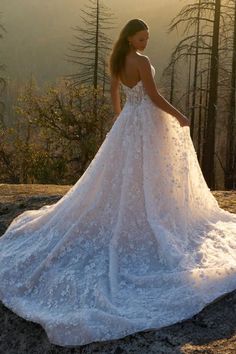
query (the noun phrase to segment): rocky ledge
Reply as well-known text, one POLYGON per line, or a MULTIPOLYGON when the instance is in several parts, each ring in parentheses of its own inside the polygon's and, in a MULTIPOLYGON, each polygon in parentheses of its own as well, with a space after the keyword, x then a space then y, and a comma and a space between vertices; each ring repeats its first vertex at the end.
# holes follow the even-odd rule
MULTIPOLYGON (((200 312, 188 320, 154 331, 139 332, 119 340, 88 344, 80 347, 71 348, 67 348, 54 345, 49 342, 46 333, 40 325, 23 319, 18 316, 0 303, 0 354, 55 354, 59 353, 64 354, 68 353, 81 354, 95 353, 102 354, 123 354, 127 353, 144 354, 165 354, 169 353, 180 354, 190 353, 219 354, 236 354, 236 290, 218 299, 207 306, 200 312)), ((44 205, 48 205, 54 203, 58 200, 68 191, 71 186, 59 185, 18 185, 0 184, 0 235, 2 235, 12 219, 27 209, 37 209, 44 205)), ((236 213, 236 191, 214 191, 213 193, 221 207, 231 212, 236 213)))

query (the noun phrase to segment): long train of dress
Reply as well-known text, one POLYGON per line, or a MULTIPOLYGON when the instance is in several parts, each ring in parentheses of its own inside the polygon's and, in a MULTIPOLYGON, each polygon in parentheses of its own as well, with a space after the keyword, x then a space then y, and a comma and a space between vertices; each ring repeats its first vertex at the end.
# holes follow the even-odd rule
POLYGON ((0 298, 4 304, 25 319, 41 324, 52 343, 64 346, 76 346, 92 342, 120 338, 139 331, 167 326, 191 317, 219 296, 236 289, 236 215, 220 208, 204 180, 190 136, 188 127, 181 127, 175 118, 153 105, 141 81, 131 89, 123 85, 126 95, 126 103, 90 165, 73 187, 55 204, 24 212, 13 220, 0 240, 0 298))

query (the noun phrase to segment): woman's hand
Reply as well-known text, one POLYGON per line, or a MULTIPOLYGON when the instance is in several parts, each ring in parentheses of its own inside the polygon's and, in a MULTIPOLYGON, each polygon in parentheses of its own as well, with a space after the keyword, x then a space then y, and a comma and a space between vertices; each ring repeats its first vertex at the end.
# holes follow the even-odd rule
POLYGON ((176 117, 179 122, 181 127, 188 126, 190 126, 190 123, 188 118, 182 114, 180 114, 180 115, 176 117))

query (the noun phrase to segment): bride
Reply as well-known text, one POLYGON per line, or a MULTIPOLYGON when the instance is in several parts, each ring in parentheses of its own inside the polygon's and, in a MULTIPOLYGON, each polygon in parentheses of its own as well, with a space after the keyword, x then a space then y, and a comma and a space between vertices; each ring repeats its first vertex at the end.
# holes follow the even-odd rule
POLYGON ((44 206, 37 210, 25 211, 14 219, 0 239, 0 300, 21 317, 40 324, 45 330, 51 343, 63 346, 76 346, 94 342, 121 338, 136 332, 164 327, 192 317, 212 301, 226 293, 236 289, 236 215, 221 209, 204 180, 190 136, 188 119, 164 99, 157 90, 154 80, 155 70, 148 58, 140 53, 147 45, 149 34, 148 26, 141 20, 133 19, 126 24, 113 48, 110 59, 111 79, 111 93, 115 116, 115 121, 94 158, 84 173, 70 190, 56 204, 44 206), (119 92, 120 84, 126 93, 126 101, 121 111, 119 92))
POLYGON ((162 97, 157 90, 152 74, 153 65, 151 65, 148 57, 140 54, 136 51, 143 51, 147 44, 149 37, 149 33, 148 26, 141 19, 135 19, 130 21, 122 30, 119 38, 114 47, 110 62, 110 67, 112 75, 111 86, 112 99, 115 112, 116 112, 116 116, 120 114, 121 110, 119 92, 120 79, 122 80, 123 86, 131 90, 139 84, 143 86, 146 93, 157 106, 177 118, 181 126, 189 125, 187 117, 185 117, 162 97), (126 79, 127 76, 128 82, 126 79))

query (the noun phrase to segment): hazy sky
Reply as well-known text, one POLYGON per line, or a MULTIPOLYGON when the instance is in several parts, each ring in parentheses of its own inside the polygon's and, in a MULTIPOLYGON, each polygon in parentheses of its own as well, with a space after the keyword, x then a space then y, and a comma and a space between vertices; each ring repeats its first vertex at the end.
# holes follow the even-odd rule
MULTIPOLYGON (((7 77, 22 81, 29 79, 31 71, 40 83, 47 81, 53 81, 58 77, 64 74, 70 74, 76 71, 76 67, 72 64, 65 61, 65 54, 69 54, 69 42, 73 42, 73 37, 74 31, 71 29, 77 25, 83 25, 80 17, 81 13, 80 10, 89 1, 83 0, 1 0, 0 5, 1 19, 1 23, 6 27, 7 31, 0 47, 2 60, 7 66, 7 77)), ((149 56, 153 64, 156 68, 156 76, 158 77, 167 63, 169 56, 178 35, 167 35, 167 27, 172 17, 176 15, 179 9, 188 2, 184 0, 121 0, 117 1, 113 0, 104 0, 105 4, 110 7, 117 19, 115 24, 116 28, 110 33, 111 37, 115 39, 123 26, 129 19, 137 17, 141 18, 148 23, 150 30, 150 38, 148 46, 144 53, 149 56)))

